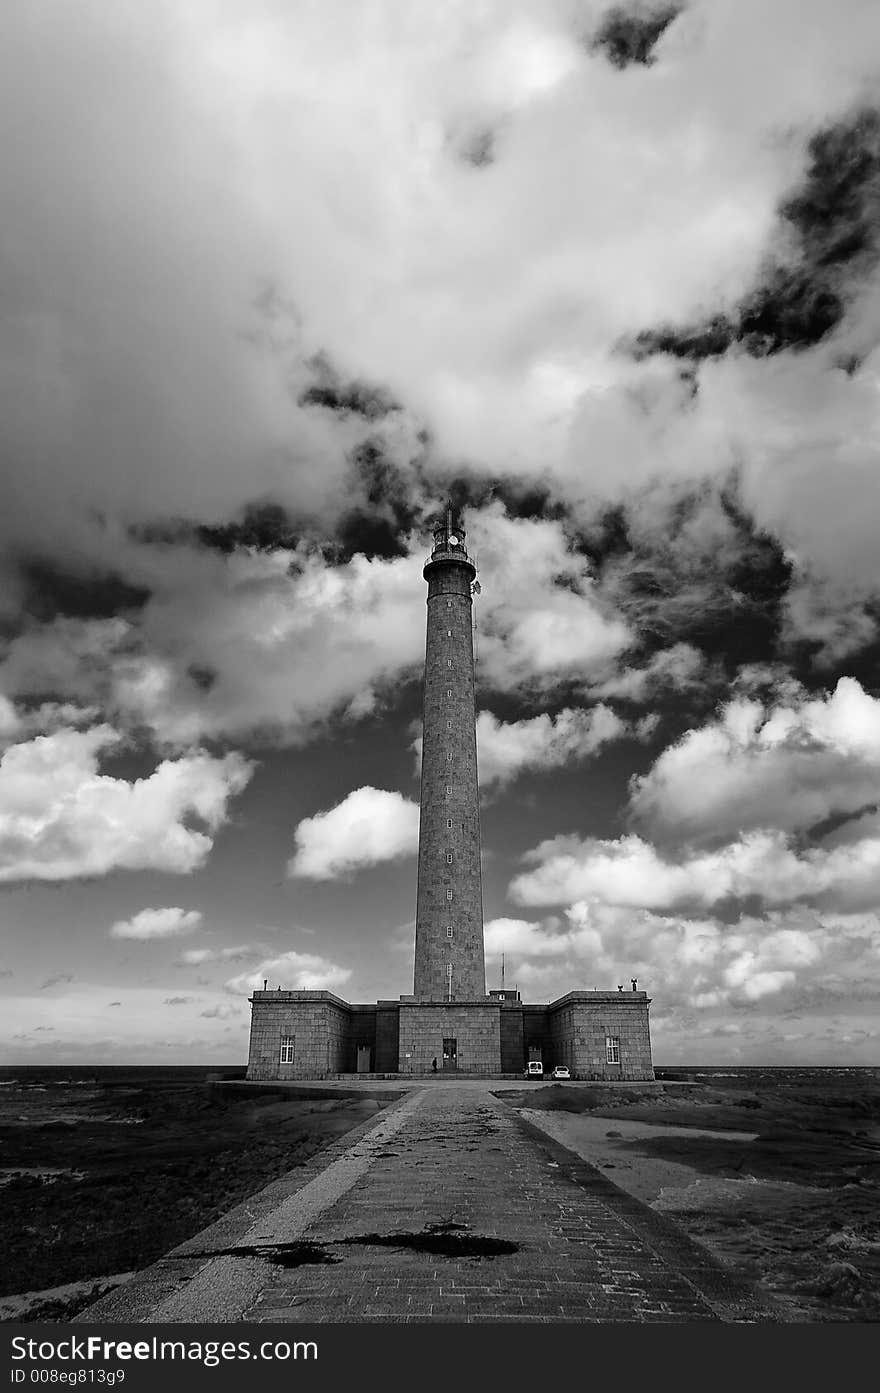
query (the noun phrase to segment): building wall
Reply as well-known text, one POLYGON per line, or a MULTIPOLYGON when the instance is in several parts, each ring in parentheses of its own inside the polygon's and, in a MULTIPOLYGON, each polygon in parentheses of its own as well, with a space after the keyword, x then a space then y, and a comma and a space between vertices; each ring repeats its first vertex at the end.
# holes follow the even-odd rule
POLYGON ((500 1013, 500 1034, 501 1074, 517 1074, 523 1070, 525 1058, 525 1049, 523 1031, 523 1011, 520 1003, 501 1004, 500 1013))
POLYGON ((573 992, 553 1003, 548 1008, 551 1060, 545 1059, 545 1064, 567 1064, 576 1077, 586 1079, 650 1080, 654 1078, 651 1050, 648 1010, 650 1002, 645 992, 573 992), (606 1037, 614 1037, 619 1043, 619 1064, 610 1064, 606 1057, 606 1037))
POLYGON ((457 1041, 457 1073, 493 1076, 501 1072, 500 1005, 476 1001, 469 1003, 400 1003, 400 1049, 398 1070, 402 1074, 432 1074, 432 1059, 437 1058, 439 1072, 442 1068, 443 1039, 450 1036, 457 1041))
POLYGON ((435 550, 424 571, 428 586, 426 650, 424 683, 420 829, 413 995, 422 1000, 472 1000, 485 996, 479 809, 475 724, 471 585, 476 571, 464 555, 435 550))
POLYGON ((377 1004, 376 1021, 376 1031, 375 1070, 380 1073, 396 1073, 398 1069, 399 1051, 399 1023, 400 1005, 395 1002, 381 1002, 377 1004))
POLYGON ((489 1076, 520 1073, 533 1050, 548 1071, 556 1064, 567 1064, 577 1079, 640 1080, 653 1079, 647 997, 645 993, 573 992, 548 1006, 480 1000, 467 1003, 381 1002, 374 1005, 350 1005, 328 992, 263 991, 253 993, 250 1048, 247 1077, 256 1080, 313 1079, 357 1071, 357 1046, 369 1045, 371 1073, 429 1074, 435 1056, 441 1069, 443 1037, 457 1039, 457 1072, 489 1076), (294 1063, 280 1064, 281 1036, 294 1037, 294 1063), (618 1040, 619 1064, 606 1061, 606 1037, 618 1040))
POLYGON ((252 999, 252 1018, 247 1079, 281 1079, 320 1078, 345 1071, 350 1037, 350 1011, 348 1005, 327 991, 254 991, 252 999), (294 1059, 292 1064, 280 1064, 280 1045, 282 1036, 292 1036, 294 1040, 294 1059))

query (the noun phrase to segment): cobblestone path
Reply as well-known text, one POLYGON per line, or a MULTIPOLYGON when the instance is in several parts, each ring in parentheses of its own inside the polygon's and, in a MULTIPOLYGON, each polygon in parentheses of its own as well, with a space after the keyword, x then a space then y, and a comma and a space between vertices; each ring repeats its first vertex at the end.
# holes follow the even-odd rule
POLYGON ((81 1315, 80 1320, 317 1322, 338 1321, 689 1322, 774 1320, 750 1292, 663 1217, 618 1189, 607 1178, 519 1117, 485 1087, 438 1085, 413 1092, 313 1160, 156 1264, 132 1284, 81 1315), (267 1257, 230 1250, 266 1249, 267 1257))

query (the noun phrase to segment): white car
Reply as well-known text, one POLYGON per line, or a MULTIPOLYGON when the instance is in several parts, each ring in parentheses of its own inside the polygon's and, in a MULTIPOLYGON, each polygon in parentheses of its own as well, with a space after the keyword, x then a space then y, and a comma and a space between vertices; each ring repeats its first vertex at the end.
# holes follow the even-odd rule
POLYGON ((543 1066, 542 1061, 528 1061, 524 1071, 525 1078, 543 1078, 543 1066))
POLYGON ((570 1080, 571 1076, 568 1066, 556 1065, 552 1071, 551 1077, 555 1080, 570 1080))

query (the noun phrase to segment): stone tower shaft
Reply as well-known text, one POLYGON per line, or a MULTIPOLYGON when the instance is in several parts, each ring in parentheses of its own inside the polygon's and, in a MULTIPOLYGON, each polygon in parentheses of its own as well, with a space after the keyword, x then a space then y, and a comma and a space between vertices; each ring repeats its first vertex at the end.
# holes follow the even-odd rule
POLYGON ((466 550, 463 529, 456 524, 450 507, 434 531, 434 546, 423 573, 428 585, 419 852, 415 950, 414 995, 419 1001, 472 1001, 486 996, 483 930, 478 778, 476 757, 472 591, 477 571, 466 550))

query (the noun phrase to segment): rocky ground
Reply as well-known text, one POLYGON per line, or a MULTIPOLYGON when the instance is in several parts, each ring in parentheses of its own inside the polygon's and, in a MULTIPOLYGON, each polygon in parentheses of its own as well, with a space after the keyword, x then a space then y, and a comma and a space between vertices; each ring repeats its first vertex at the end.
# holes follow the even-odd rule
POLYGON ((382 1102, 365 1094, 298 1097, 201 1083, 153 1086, 103 1085, 21 1090, 14 1103, 6 1089, 0 1135, 0 1321, 66 1319, 132 1271, 146 1265, 382 1107, 382 1102))

